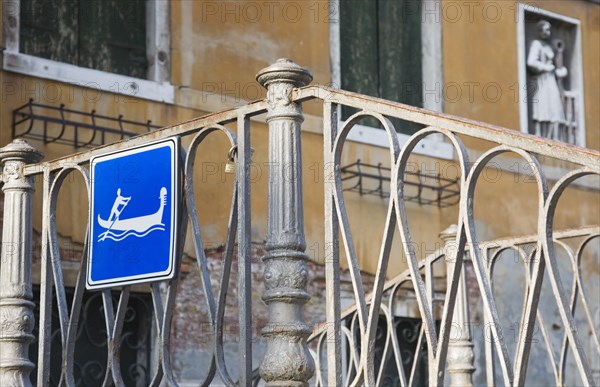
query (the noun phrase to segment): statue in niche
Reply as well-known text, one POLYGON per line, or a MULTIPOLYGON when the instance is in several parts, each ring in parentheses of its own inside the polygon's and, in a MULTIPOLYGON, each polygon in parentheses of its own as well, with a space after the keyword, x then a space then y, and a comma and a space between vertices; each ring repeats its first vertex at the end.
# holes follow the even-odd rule
POLYGON ((527 67, 533 75, 535 81, 532 108, 532 116, 536 135, 571 143, 576 143, 575 98, 574 93, 564 89, 563 80, 568 74, 568 70, 563 64, 564 44, 560 39, 550 43, 551 29, 551 23, 545 20, 540 20, 536 25, 539 39, 532 40, 527 58, 527 67))

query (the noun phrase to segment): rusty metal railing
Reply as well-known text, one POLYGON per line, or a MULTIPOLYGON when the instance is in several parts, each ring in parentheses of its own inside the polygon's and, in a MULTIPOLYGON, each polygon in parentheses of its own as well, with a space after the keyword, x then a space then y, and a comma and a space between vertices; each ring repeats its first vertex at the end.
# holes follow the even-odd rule
MULTIPOLYGON (((324 385, 375 385, 381 382, 375 358, 376 333, 381 316, 387 318, 383 302, 394 231, 398 230, 408 265, 406 291, 413 295, 422 325, 420 342, 427 347, 427 372, 429 384, 442 385, 450 362, 451 336, 464 257, 470 256, 485 318, 489 321, 499 378, 493 382, 505 385, 524 385, 531 351, 531 336, 537 320, 542 282, 549 284, 578 374, 585 385, 594 384, 590 363, 573 318, 573 305, 562 282, 553 241, 554 215, 558 201, 567 187, 573 187, 585 176, 600 174, 600 153, 477 122, 352 93, 319 86, 301 87, 311 82, 310 72, 282 59, 260 73, 257 80, 269 90, 267 99, 151 132, 127 140, 39 164, 39 152, 18 140, 0 150, 5 205, 3 243, 19 247, 16 251, 3 248, 0 269, 0 324, 4 329, 0 333, 0 385, 27 384, 33 365, 28 359, 27 348, 33 337, 31 288, 31 202, 34 176, 42 176, 41 287, 39 351, 37 381, 44 386, 49 379, 50 317, 52 303, 57 302, 60 314, 61 379, 64 384, 74 385, 74 341, 86 276, 78 276, 73 303, 69 308, 64 294, 63 265, 57 243, 56 209, 61 187, 70 174, 80 175, 89 191, 89 161, 93 156, 174 136, 185 139, 183 166, 185 206, 181 230, 191 225, 204 303, 211 324, 209 366, 201 384, 208 385, 218 379, 226 385, 250 385, 253 375, 251 325, 250 224, 250 146, 251 118, 265 113, 269 128, 270 166, 267 249, 264 279, 266 290, 263 298, 269 307, 269 321, 261 333, 268 343, 259 374, 271 385, 305 385, 314 373, 314 362, 306 342, 312 331, 304 321, 302 311, 310 296, 305 290, 309 275, 306 264, 303 217, 300 140, 301 103, 311 100, 323 100, 324 166, 339 166, 349 130, 365 116, 379 120, 389 140, 390 196, 372 293, 366 291, 361 278, 361 269, 344 199, 341 171, 335 170, 333 183, 325 183, 324 223, 326 264, 326 304, 325 328, 327 367, 319 377, 324 385), (486 251, 477 234, 473 208, 474 194, 485 166, 506 152, 520 157, 529 165, 537 192, 537 234, 533 237, 535 248, 527 282, 528 290, 522 311, 519 345, 511 357, 500 330, 501 320, 486 260, 486 251), (404 197, 406 162, 421 139, 431 136, 443 136, 454 149, 456 163, 460 172, 456 235, 447 242, 455 247, 446 255, 448 284, 443 292, 434 292, 414 253, 404 197), (230 272, 236 260, 227 254, 218 294, 212 289, 194 197, 195 178, 194 155, 208 136, 224 135, 232 146, 237 146, 236 177, 231 194, 231 208, 228 221, 227 252, 238 244, 237 283, 239 337, 237 378, 225 362, 222 324, 230 272), (346 256, 356 307, 351 328, 344 326, 340 300, 340 259, 346 256), (569 165, 570 170, 549 188, 548 179, 539 162, 540 155, 569 165), (401 148, 389 116, 424 125, 401 148), (487 150, 471 161, 462 138, 483 139, 487 150), (356 345, 352 349, 353 372, 343 367, 348 349, 342 342, 352 336, 356 345), (342 105, 360 110, 341 124, 337 112, 342 105), (293 165, 294 178, 281 178, 277 165, 293 165)), ((151 285, 157 334, 158 360, 152 372, 152 385, 176 384, 170 357, 171 351, 170 333, 179 277, 165 283, 151 285)), ((110 352, 104 370, 104 384, 122 385, 118 345, 129 289, 123 288, 118 306, 113 305, 110 294, 103 294, 110 352)), ((81 257, 81 272, 85 274, 86 254, 81 257)), ((412 377, 405 375, 402 384, 409 384, 412 377)))

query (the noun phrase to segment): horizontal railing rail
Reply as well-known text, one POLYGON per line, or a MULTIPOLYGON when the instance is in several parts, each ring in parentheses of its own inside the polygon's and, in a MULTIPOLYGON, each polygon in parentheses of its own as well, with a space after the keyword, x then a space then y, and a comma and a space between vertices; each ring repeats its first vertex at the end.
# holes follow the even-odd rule
MULTIPOLYGON (((540 317, 540 298, 550 295, 563 331, 560 354, 551 356, 555 382, 565 383, 565 369, 573 370, 583 385, 594 384, 590 358, 600 351, 591 303, 585 294, 582 275, 571 275, 571 294, 565 288, 558 249, 568 250, 559 244, 571 234, 553 232, 559 198, 581 178, 600 175, 600 152, 550 140, 491 125, 353 93, 320 86, 299 87, 311 82, 311 73, 288 61, 280 61, 260 73, 257 80, 268 89, 267 99, 206 116, 51 161, 39 162, 40 153, 19 140, 0 150, 5 207, 3 241, 26 247, 18 256, 2 250, 0 282, 23 284, 0 291, 0 318, 31 321, 31 205, 34 176, 43 175, 42 201, 40 317, 37 382, 48 384, 51 341, 43 332, 51 332, 51 312, 55 301, 60 315, 61 383, 75 384, 74 346, 84 290, 89 234, 85 241, 72 304, 67 303, 56 213, 61 189, 70 173, 82 177, 88 204, 90 199, 90 160, 96 156, 173 137, 183 138, 181 166, 184 188, 179 240, 183 242, 190 226, 204 309, 213 328, 208 345, 208 364, 201 385, 221 382, 229 386, 247 385, 256 378, 252 342, 252 280, 249 251, 252 221, 250 201, 251 123, 263 115, 269 129, 269 203, 263 299, 269 308, 269 320, 261 334, 266 343, 260 374, 269 384, 304 386, 313 375, 314 361, 318 364, 316 382, 323 385, 382 385, 387 376, 402 385, 443 385, 447 371, 455 384, 470 384, 474 371, 473 338, 469 332, 457 344, 451 340, 458 326, 469 321, 465 260, 469 259, 470 287, 478 292, 483 316, 493 339, 485 347, 485 371, 488 384, 523 385, 527 380, 531 354, 539 349, 530 341, 540 317), (500 245, 490 246, 480 238, 474 208, 477 191, 483 170, 496 158, 509 152, 528 164, 534 203, 536 232, 532 237, 507 243, 506 249, 529 245, 526 270, 521 279, 526 290, 519 314, 518 345, 512 346, 502 334, 503 311, 491 264, 500 245), (373 288, 366 286, 346 202, 341 172, 343 151, 351 129, 365 118, 378 121, 389 142, 387 213, 378 254, 371 258, 375 268, 373 288), (420 141, 430 136, 444 139, 454 150, 453 164, 458 170, 455 230, 444 235, 445 250, 420 262, 415 252, 407 208, 406 178, 408 161, 420 141), (324 213, 326 302, 324 323, 314 335, 301 316, 310 295, 305 291, 308 279, 301 172, 301 104, 313 100, 323 102, 323 172, 333 165, 333 179, 324 183, 324 213), (210 273, 194 188, 198 183, 193 159, 207 137, 215 135, 225 136, 228 144, 222 158, 234 157, 235 180, 232 185, 223 272, 210 273), (231 286, 237 286, 239 334, 237 368, 232 370, 224 355, 223 328, 226 298, 231 286), (400 235, 401 252, 409 269, 390 283, 388 269, 395 233, 400 235), (410 301, 417 321, 406 321, 408 336, 400 338, 392 333, 400 324, 396 319, 398 300, 410 301), (340 278, 343 257, 349 270, 354 308, 341 311, 340 278), (416 123, 424 127, 400 145, 393 118, 416 123), (556 160, 567 172, 550 184, 539 160, 556 160), (582 301, 585 326, 593 325, 592 353, 577 327, 581 319, 575 307, 582 301), (484 151, 471 161, 464 138, 480 139, 484 151), (343 121, 337 115, 343 105, 358 112, 343 121), (291 178, 273 165, 294 165, 291 178), (211 286, 211 273, 220 279, 218 291, 211 286), (230 284, 234 264, 238 274, 236 285, 230 284), (310 335, 313 343, 311 358, 306 341, 310 335), (409 361, 402 351, 414 349, 409 361), (23 273, 24 277, 14 281, 14 273, 23 273), (237 244, 237 258, 232 254, 237 244)), ((178 384, 171 363, 171 327, 179 277, 161 285, 152 283, 153 316, 157 331, 158 359, 151 373, 151 385, 178 384)), ((109 354, 103 370, 105 384, 123 385, 119 359, 121 329, 131 288, 124 287, 115 306, 109 290, 102 293, 109 354)), ((6 364, 20 364, 18 372, 24 381, 33 366, 25 356, 33 324, 17 324, 0 338, 16 350, 0 349, 0 383, 13 371, 6 364)), ((598 190, 588 190, 578 200, 597 200, 598 190)), ((574 273, 580 268, 583 248, 575 250, 574 273)), ((547 348, 550 334, 545 330, 544 337, 547 348)))
MULTIPOLYGON (((598 166, 599 151, 553 140, 545 139, 506 128, 466 119, 461 117, 440 113, 399 103, 321 86, 309 86, 293 90, 291 100, 300 103, 315 99, 334 104, 338 104, 362 109, 389 116, 406 120, 433 127, 442 127, 457 133, 489 141, 493 141, 542 155, 582 165, 598 166)), ((59 158, 52 161, 25 166, 25 174, 32 175, 41 173, 40 165, 46 165, 51 169, 60 168, 61 165, 86 163, 94 156, 127 147, 167 138, 176 135, 181 136, 192 135, 203 127, 215 124, 225 125, 236 121, 238 116, 253 117, 267 113, 267 102, 259 101, 217 113, 212 113, 183 123, 165 127, 152 132, 139 135, 117 143, 104 145, 90 150, 59 158)))

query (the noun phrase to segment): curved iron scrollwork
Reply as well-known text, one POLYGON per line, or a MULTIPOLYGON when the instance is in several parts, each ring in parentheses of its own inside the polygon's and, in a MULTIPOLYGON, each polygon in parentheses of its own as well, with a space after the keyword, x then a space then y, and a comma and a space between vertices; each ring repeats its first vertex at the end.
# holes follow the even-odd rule
POLYGON ((422 325, 422 320, 417 318, 403 317, 392 317, 393 324, 389 325, 386 318, 380 316, 375 341, 374 362, 376 369, 381 370, 381 374, 378 377, 378 386, 387 386, 392 387, 402 385, 400 374, 394 364, 396 360, 392 351, 386 350, 386 343, 393 334, 398 339, 398 345, 401 349, 402 366, 406 375, 410 375, 414 363, 416 366, 412 385, 421 386, 429 385, 427 371, 428 367, 427 346, 418 341, 422 325))
MULTIPOLYGON (((104 320, 104 309, 102 297, 102 293, 86 293, 82 301, 82 312, 75 339, 73 378, 76 386, 93 386, 102 385, 107 371, 107 351, 108 345, 106 327, 104 320)), ((147 386, 150 382, 150 367, 152 347, 152 320, 153 308, 150 294, 142 293, 131 293, 125 314, 123 330, 121 337, 121 345, 120 358, 123 381, 127 386, 147 386)), ((50 358, 50 385, 55 386, 60 385, 61 375, 61 363, 62 353, 60 339, 60 327, 58 309, 55 303, 52 313, 53 322, 51 335, 53 343, 50 358)), ((37 340, 30 344, 30 358, 33 363, 37 362, 38 349, 39 344, 37 340)), ((66 295, 70 304, 74 295, 74 288, 67 288, 66 295)), ((37 373, 31 373, 31 380, 33 385, 37 385, 37 373)), ((36 302, 34 313, 37 320, 39 317, 39 303, 36 302)), ((39 287, 34 289, 34 299, 39 301, 39 287)), ((38 327, 34 332, 35 338, 39 337, 38 327)), ((114 302, 118 301, 116 292, 112 297, 114 302)))

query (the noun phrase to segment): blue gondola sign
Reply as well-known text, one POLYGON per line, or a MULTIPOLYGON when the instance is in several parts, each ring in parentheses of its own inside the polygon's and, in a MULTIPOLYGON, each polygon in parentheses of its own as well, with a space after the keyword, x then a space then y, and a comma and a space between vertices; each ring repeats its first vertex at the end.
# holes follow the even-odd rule
POLYGON ((165 140, 94 157, 91 161, 91 183, 90 232, 86 288, 91 290, 171 279, 175 274, 177 217, 179 205, 179 191, 178 182, 179 142, 177 138, 170 138, 165 140))

